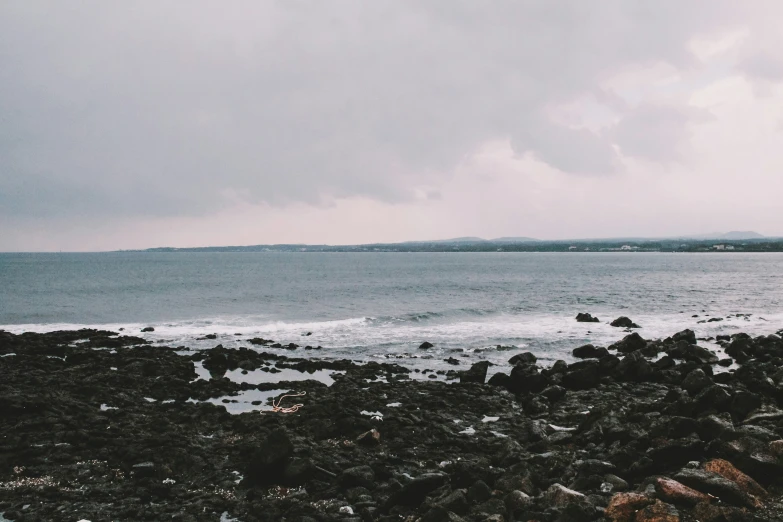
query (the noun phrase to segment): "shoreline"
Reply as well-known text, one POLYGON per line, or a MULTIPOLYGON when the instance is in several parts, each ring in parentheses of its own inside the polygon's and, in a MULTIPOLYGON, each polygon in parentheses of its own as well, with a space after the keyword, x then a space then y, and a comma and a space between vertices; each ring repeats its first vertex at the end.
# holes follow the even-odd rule
POLYGON ((579 347, 579 362, 542 367, 524 350, 505 352, 515 365, 504 374, 484 361, 455 369, 451 380, 409 378, 411 370, 391 362, 358 364, 348 360, 307 359, 266 342, 249 349, 217 347, 195 351, 148 343, 136 334, 85 330, 14 335, 0 330, 0 514, 13 521, 34 520, 298 520, 546 521, 613 520, 783 520, 783 343, 778 334, 756 337, 738 334, 719 340, 738 367, 718 373, 718 358, 686 331, 654 342, 631 333, 607 349, 579 347), (229 410, 272 409, 269 400, 289 392, 306 392, 305 396, 284 398, 281 407, 303 404, 297 412, 285 413, 229 410))

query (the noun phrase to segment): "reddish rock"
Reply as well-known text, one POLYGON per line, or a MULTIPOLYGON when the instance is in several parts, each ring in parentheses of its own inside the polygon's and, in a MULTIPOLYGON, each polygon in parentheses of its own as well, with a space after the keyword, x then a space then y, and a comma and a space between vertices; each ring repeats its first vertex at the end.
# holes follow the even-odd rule
POLYGON ((656 479, 655 484, 656 491, 658 495, 662 500, 676 504, 694 506, 701 502, 710 502, 713 497, 682 484, 672 479, 663 477, 656 479))
POLYGON ((654 504, 648 505, 636 513, 635 522, 680 522, 680 517, 678 512, 675 507, 669 504, 656 500, 654 504))
POLYGON ((770 441, 768 447, 770 453, 776 457, 780 458, 783 457, 783 440, 770 441))
POLYGON ((652 503, 653 499, 645 495, 637 493, 618 493, 613 496, 605 511, 605 517, 614 522, 633 522, 637 511, 652 503))
POLYGON ((721 459, 714 459, 702 465, 705 470, 710 471, 719 475, 738 484, 744 492, 755 497, 762 498, 766 498, 768 495, 767 491, 752 478, 740 471, 732 464, 728 461, 721 459))
POLYGON ((364 446, 376 446, 380 444, 381 436, 379 432, 375 428, 360 435, 356 440, 357 443, 364 446))

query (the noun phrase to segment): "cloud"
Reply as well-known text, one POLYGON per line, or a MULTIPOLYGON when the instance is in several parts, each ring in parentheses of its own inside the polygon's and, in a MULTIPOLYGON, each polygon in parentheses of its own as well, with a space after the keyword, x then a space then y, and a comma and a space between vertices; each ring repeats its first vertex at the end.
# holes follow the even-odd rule
POLYGON ((716 63, 725 60, 725 73, 779 79, 777 47, 769 47, 768 55, 753 54, 761 36, 775 33, 763 24, 783 11, 777 2, 745 6, 732 1, 655 2, 621 0, 548 2, 504 0, 485 5, 467 0, 291 2, 154 2, 86 1, 77 4, 33 0, 0 3, 0 216, 18 222, 47 220, 150 220, 229 215, 234 208, 333 208, 350 199, 389 205, 445 202, 460 165, 493 142, 507 142, 518 158, 531 158, 571 179, 631 176, 629 158, 666 165, 692 160, 689 140, 706 113, 691 106, 690 94, 703 86, 699 75, 725 74, 716 63))

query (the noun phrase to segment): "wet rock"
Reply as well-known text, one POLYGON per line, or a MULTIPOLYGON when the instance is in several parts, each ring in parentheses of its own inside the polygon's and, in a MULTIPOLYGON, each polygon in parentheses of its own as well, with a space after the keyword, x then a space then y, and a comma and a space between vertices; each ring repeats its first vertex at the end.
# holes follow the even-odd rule
POLYGON ((155 331, 154 327, 145 327, 141 329, 141 332, 153 332, 155 331))
POLYGON ((537 357, 530 352, 526 352, 519 354, 515 355, 508 360, 509 364, 516 365, 520 363, 528 365, 531 364, 535 364, 537 361, 537 357))
POLYGON ((609 504, 606 508, 605 513, 606 518, 613 522, 633 522, 637 511, 651 504, 655 500, 646 495, 638 493, 618 493, 612 497, 609 504))
POLYGON ((434 345, 432 343, 424 341, 419 347, 420 350, 424 350, 429 349, 434 347, 434 345))
POLYGON ((621 353, 630 353, 645 348, 647 344, 647 341, 641 337, 638 333, 634 332, 624 337, 622 340, 609 346, 609 350, 616 350, 621 353))
POLYGON ((489 366, 489 361, 481 361, 472 365, 471 368, 465 371, 460 374, 460 382, 467 383, 473 383, 484 384, 489 366))
POLYGON ((574 357, 579 358, 600 358, 610 354, 607 349, 601 347, 597 348, 591 344, 588 344, 574 349, 572 353, 574 357))
POLYGON ((590 313, 578 313, 576 317, 576 321, 579 322, 585 322, 589 323, 596 322, 594 323, 600 322, 598 318, 597 317, 593 317, 590 313))
POLYGON ((673 335, 671 339, 674 343, 678 343, 680 341, 684 341, 689 344, 693 345, 697 344, 696 334, 690 329, 686 329, 673 335))
POLYGON ((640 328, 640 326, 635 323, 629 318, 625 316, 621 316, 616 319, 609 324, 614 327, 627 328, 640 328))
POLYGON ((532 498, 521 490, 514 490, 505 496, 504 500, 507 510, 512 513, 527 509, 532 502, 532 498))

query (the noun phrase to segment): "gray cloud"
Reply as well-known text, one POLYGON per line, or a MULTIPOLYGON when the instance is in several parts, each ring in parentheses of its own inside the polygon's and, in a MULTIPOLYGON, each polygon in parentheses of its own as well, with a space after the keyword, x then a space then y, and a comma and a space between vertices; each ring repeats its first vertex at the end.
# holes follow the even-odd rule
MULTIPOLYGON (((696 66, 686 44, 691 37, 735 23, 737 3, 727 1, 655 2, 619 0, 499 1, 486 4, 465 0, 449 1, 155 2, 88 1, 73 3, 20 0, 0 4, 0 214, 22 216, 198 215, 213 212, 242 200, 283 205, 293 202, 324 204, 341 197, 362 196, 389 202, 410 200, 415 186, 444 184, 456 164, 488 140, 510 138, 517 154, 529 152, 558 169, 575 174, 607 174, 617 171, 616 142, 624 153, 662 162, 671 161, 693 115, 680 106, 625 106, 613 92, 602 95, 622 119, 611 133, 568 128, 549 120, 545 109, 602 90, 602 82, 627 66, 665 62, 684 69, 696 66)), ((752 74, 780 74, 773 67, 748 61, 752 74)))

